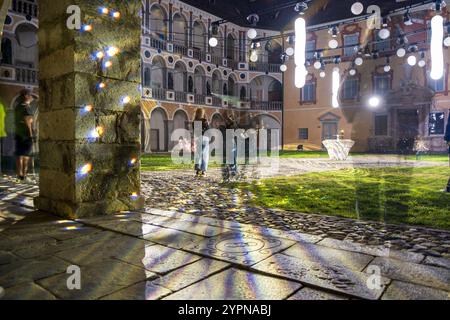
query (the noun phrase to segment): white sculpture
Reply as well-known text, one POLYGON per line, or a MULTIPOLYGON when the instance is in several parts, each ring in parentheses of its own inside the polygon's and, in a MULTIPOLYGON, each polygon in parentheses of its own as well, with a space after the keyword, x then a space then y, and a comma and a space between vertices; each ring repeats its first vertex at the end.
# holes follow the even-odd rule
POLYGON ((354 145, 356 141, 345 139, 340 139, 340 135, 338 135, 336 140, 324 140, 323 143, 327 150, 330 158, 332 160, 345 161, 348 157, 351 149, 354 145))

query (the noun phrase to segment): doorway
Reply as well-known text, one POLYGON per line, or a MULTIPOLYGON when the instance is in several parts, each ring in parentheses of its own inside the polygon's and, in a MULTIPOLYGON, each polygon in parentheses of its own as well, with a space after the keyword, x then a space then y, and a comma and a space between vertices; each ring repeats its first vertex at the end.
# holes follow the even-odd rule
POLYGON ((398 150, 404 153, 408 153, 413 151, 416 137, 419 135, 419 115, 418 110, 415 109, 411 110, 399 110, 397 116, 397 125, 398 139, 397 144, 398 150))

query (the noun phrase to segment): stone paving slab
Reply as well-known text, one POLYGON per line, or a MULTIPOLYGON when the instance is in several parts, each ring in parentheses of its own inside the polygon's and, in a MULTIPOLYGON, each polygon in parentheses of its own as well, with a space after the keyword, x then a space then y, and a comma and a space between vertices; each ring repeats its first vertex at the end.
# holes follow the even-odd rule
POLYGON ((51 277, 38 281, 38 284, 51 292, 57 297, 61 299, 72 300, 90 300, 97 299, 115 292, 119 290, 150 278, 154 278, 156 275, 138 267, 116 260, 105 260, 100 262, 91 264, 81 268, 81 290, 69 290, 67 287, 67 280, 69 275, 65 273, 51 277))
POLYGON ((112 238, 106 237, 95 242, 76 248, 72 248, 56 253, 56 256, 62 259, 70 262, 76 265, 83 266, 102 261, 103 260, 118 259, 125 261, 141 261, 141 266, 147 247, 155 245, 154 244, 144 240, 124 235, 112 238))
MULTIPOLYGON (((19 258, 13 254, 9 252, 0 250, 0 265, 3 265, 12 263, 18 260, 19 260, 19 258)), ((0 240, 1 242, 1 238, 0 240)))
POLYGON ((213 237, 225 232, 229 231, 229 229, 215 227, 195 222, 181 221, 179 220, 169 221, 157 221, 149 222, 150 224, 166 228, 173 229, 185 232, 192 233, 204 237, 213 237))
POLYGON ((349 300, 347 299, 349 298, 332 293, 331 293, 315 289, 305 287, 290 297, 289 298, 288 300, 349 300))
POLYGON ((46 259, 38 260, 19 261, 9 264, 0 266, 0 285, 6 289, 10 287, 25 283, 31 282, 67 271, 68 264, 60 259, 53 257, 47 257, 46 259))
POLYGON ((144 226, 145 230, 145 234, 142 238, 146 240, 173 248, 178 249, 197 243, 205 239, 205 238, 200 236, 172 229, 163 228, 146 224, 144 226))
POLYGON ((272 238, 259 235, 233 232, 204 240, 196 244, 190 246, 186 246, 184 249, 214 258, 229 262, 236 263, 248 266, 252 265, 262 260, 295 244, 295 242, 279 238, 272 238))
POLYGON ((367 285, 369 274, 330 265, 313 263, 307 260, 288 256, 281 254, 277 254, 251 267, 254 269, 266 273, 298 281, 302 283, 327 289, 339 293, 341 293, 359 298, 375 300, 380 297, 384 289, 385 285, 389 283, 389 279, 384 278, 380 289, 370 289, 367 285))
POLYGON ((30 282, 31 283, 26 283, 11 287, 5 290, 5 295, 2 297, 0 297, 0 300, 56 300, 55 296, 46 290, 39 286, 34 283, 30 282))
POLYGON ((196 262, 174 271, 164 276, 158 278, 151 283, 170 289, 172 291, 178 291, 193 284, 206 278, 213 274, 223 270, 231 265, 220 261, 208 259, 203 259, 196 262))
POLYGON ((450 269, 450 259, 427 256, 424 261, 423 263, 428 265, 450 269))
POLYGON ((96 226, 112 231, 119 232, 128 235, 132 236, 141 237, 148 233, 153 231, 155 228, 151 229, 150 225, 143 224, 136 221, 125 219, 118 219, 116 220, 103 220, 96 222, 96 226))
POLYGON ((190 253, 160 245, 154 245, 150 246, 146 246, 139 255, 132 255, 116 256, 116 258, 126 262, 146 269, 147 270, 160 274, 165 274, 195 262, 201 259, 201 257, 190 253))
POLYGON ((168 296, 163 300, 188 300, 192 299, 203 300, 280 300, 285 299, 301 287, 301 284, 289 281, 252 273, 243 270, 229 269, 212 276, 202 281, 192 285, 178 292, 168 296))
POLYGON ((416 263, 420 263, 424 259, 424 255, 419 253, 405 251, 393 250, 388 247, 382 245, 376 246, 372 246, 364 245, 349 241, 344 241, 330 238, 326 238, 318 243, 318 244, 332 248, 349 251, 361 253, 369 255, 385 257, 407 261, 416 263))
POLYGON ((371 262, 371 265, 378 266, 381 270, 381 275, 394 280, 398 280, 432 287, 445 290, 450 291, 450 270, 442 268, 430 266, 422 264, 418 264, 387 258, 378 257, 371 262))
POLYGON ((299 243, 282 252, 283 254, 307 260, 313 263, 335 266, 345 267, 357 271, 362 271, 374 257, 364 254, 334 249, 318 245, 303 243, 299 243))
POLYGON ((114 293, 101 298, 101 300, 157 300, 169 295, 172 293, 170 290, 154 284, 149 281, 139 283, 127 288, 118 291, 114 293))
POLYGON ((382 296, 382 300, 450 300, 450 292, 445 291, 423 286, 394 280, 389 286, 386 291, 382 296))

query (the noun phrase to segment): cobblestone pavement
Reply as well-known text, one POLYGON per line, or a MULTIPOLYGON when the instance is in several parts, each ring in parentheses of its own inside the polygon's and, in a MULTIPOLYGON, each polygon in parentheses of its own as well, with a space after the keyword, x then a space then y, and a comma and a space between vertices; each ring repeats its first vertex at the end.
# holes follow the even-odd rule
MULTIPOLYGON (((223 183, 222 170, 216 169, 209 172, 207 178, 196 178, 193 173, 188 171, 148 172, 142 174, 143 192, 149 207, 171 210, 182 213, 186 213, 267 227, 306 232, 325 238, 329 237, 340 240, 347 240, 353 243, 395 249, 404 250, 408 252, 425 254, 429 256, 450 258, 450 232, 417 227, 393 225, 321 215, 305 214, 280 210, 255 207, 248 204, 252 194, 231 188, 223 183)), ((446 166, 446 163, 435 163, 411 161, 405 161, 398 157, 375 157, 355 158, 351 161, 341 162, 330 161, 322 159, 281 159, 280 171, 264 170, 260 170, 254 167, 247 167, 242 179, 254 179, 282 175, 290 175, 310 172, 327 171, 348 168, 362 168, 397 166, 446 166)))

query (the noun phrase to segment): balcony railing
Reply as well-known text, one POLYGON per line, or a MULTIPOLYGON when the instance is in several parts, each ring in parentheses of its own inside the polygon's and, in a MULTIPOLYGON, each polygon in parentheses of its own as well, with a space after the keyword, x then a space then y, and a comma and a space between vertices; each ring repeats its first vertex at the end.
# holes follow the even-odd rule
POLYGON ((251 109, 254 110, 274 111, 281 111, 283 107, 283 102, 281 101, 251 101, 251 109))
POLYGON ((264 72, 275 73, 279 73, 282 71, 280 70, 281 64, 272 64, 259 62, 256 63, 249 63, 249 70, 252 71, 264 72))
POLYGON ((38 84, 38 71, 34 69, 23 68, 21 67, 16 67, 16 81, 20 83, 29 84, 38 84))
POLYGON ((13 0, 11 10, 16 13, 22 14, 27 16, 28 15, 32 17, 37 18, 38 16, 38 6, 36 3, 24 0, 13 0))

